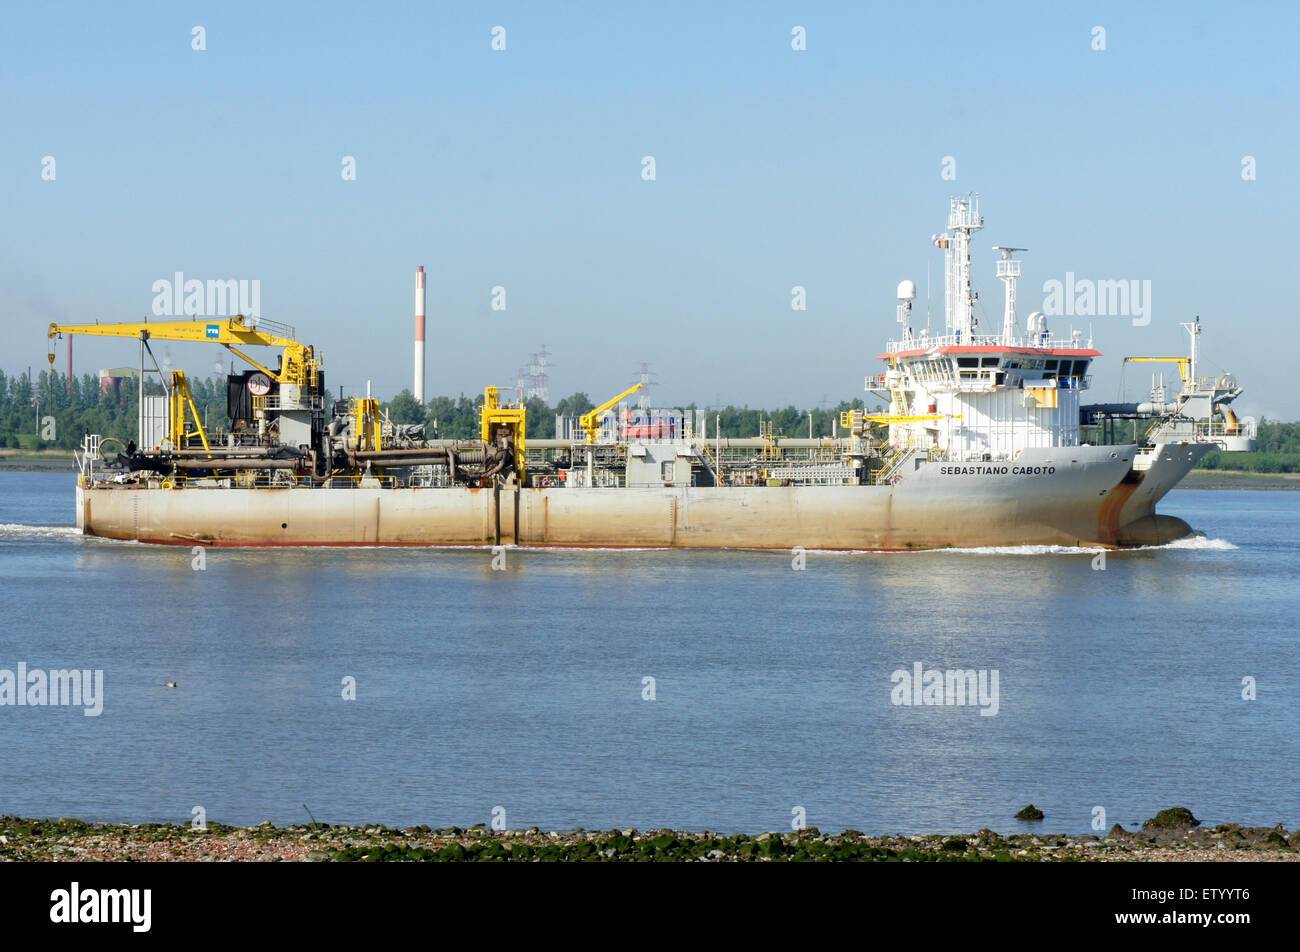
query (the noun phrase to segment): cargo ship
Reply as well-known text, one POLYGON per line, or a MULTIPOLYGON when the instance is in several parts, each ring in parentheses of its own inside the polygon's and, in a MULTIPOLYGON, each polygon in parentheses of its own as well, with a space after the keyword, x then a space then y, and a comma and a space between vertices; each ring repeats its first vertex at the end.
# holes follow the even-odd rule
MULTIPOLYGON (((287 326, 246 316, 137 323, 49 326, 50 339, 76 334, 139 339, 142 380, 153 340, 216 342, 253 368, 227 378, 229 422, 211 432, 202 425, 183 371, 156 370, 166 394, 141 398, 138 441, 125 446, 89 433, 77 458, 76 523, 85 535, 172 545, 275 546, 476 545, 861 550, 1037 545, 1127 547, 1165 544, 1193 531, 1182 519, 1156 512, 1156 505, 1208 451, 1253 447, 1252 422, 1238 420, 1226 405, 1241 392, 1234 380, 1197 377, 1195 333, 1191 358, 1143 358, 1178 362, 1183 389, 1171 400, 1160 389, 1147 404, 1082 404, 1099 351, 1078 331, 1054 336, 1041 312, 1016 316, 1017 248, 998 247, 997 274, 1007 291, 1002 326, 995 334, 980 331, 972 282, 971 241, 983 225, 976 196, 950 199, 948 227, 934 242, 945 250, 944 326, 913 328, 914 283, 904 280, 898 287, 897 333, 878 356, 884 367, 864 381, 879 408, 843 412, 830 435, 795 437, 764 430, 750 438, 724 438, 703 412, 617 412, 640 384, 579 417, 559 418, 554 438, 530 438, 523 392, 487 386, 475 440, 430 439, 423 426, 394 425, 373 396, 330 399, 319 354, 287 326), (279 352, 274 368, 246 353, 255 347, 279 352), (1125 443, 1102 442, 1117 426, 1134 436, 1125 443)), ((416 395, 423 400, 423 268, 417 276, 416 395)))

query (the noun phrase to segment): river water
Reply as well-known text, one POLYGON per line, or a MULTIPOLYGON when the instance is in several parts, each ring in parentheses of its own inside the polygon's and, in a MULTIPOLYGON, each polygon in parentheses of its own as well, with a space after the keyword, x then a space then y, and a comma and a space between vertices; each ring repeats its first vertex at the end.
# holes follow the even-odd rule
POLYGON ((190 550, 81 538, 72 525, 74 474, 0 471, 0 670, 102 670, 102 713, 75 706, 0 705, 0 813, 113 821, 189 821, 200 806, 210 822, 287 824, 315 819, 336 824, 467 826, 504 816, 507 827, 780 830, 803 817, 809 826, 880 833, 1032 830, 1012 815, 1030 801, 1047 813, 1042 829, 1071 832, 1139 823, 1163 807, 1186 805, 1203 821, 1300 825, 1300 654, 1300 492, 1174 490, 1160 506, 1205 534, 1165 548, 1108 554, 1102 569, 1091 551, 1036 548, 881 554, 808 554, 800 571, 789 553, 512 550, 498 572, 487 549, 209 549, 200 571, 190 550), (917 666, 983 672, 985 691, 957 704, 928 704, 901 679, 917 666))

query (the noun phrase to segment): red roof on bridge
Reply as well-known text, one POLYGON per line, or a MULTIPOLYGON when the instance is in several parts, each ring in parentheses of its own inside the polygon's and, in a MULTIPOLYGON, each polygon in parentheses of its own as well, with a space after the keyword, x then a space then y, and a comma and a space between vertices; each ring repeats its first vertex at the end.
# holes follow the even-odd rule
POLYGON ((1066 357, 1097 357, 1102 355, 1100 351, 1090 348, 1073 349, 1009 347, 973 345, 950 345, 941 347, 923 348, 880 354, 877 359, 887 360, 893 358, 904 358, 924 355, 963 354, 997 355, 1008 354, 1066 357))

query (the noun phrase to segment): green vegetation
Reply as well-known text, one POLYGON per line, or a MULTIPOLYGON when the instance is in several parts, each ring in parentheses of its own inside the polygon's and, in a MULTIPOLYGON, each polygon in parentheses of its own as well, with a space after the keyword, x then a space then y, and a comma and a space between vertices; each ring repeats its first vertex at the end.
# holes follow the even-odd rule
MULTIPOLYGON (((10 378, 0 370, 0 448, 29 450, 46 449, 72 449, 80 446, 84 433, 93 432, 125 441, 136 436, 138 408, 138 385, 133 378, 122 379, 118 387, 102 392, 97 377, 88 374, 70 379, 56 371, 41 371, 34 381, 26 373, 10 378)), ((215 379, 190 382, 200 413, 208 412, 213 420, 225 420, 225 382, 215 379)), ((163 394, 160 385, 146 383, 146 394, 163 394)))
MULTIPOLYGON (((97 378, 89 374, 71 380, 56 371, 41 371, 33 381, 26 373, 11 377, 0 371, 0 449, 24 450, 57 449, 70 450, 80 445, 83 434, 92 432, 126 441, 135 437, 138 401, 136 380, 127 377, 104 393, 97 378)), ((861 398, 826 409, 800 410, 793 406, 772 410, 744 407, 706 408, 709 436, 717 435, 719 425, 722 437, 754 437, 760 433, 760 424, 770 421, 775 434, 793 437, 808 436, 810 412, 813 435, 831 435, 842 411, 865 408, 861 398)), ((1262 420, 1258 427, 1258 451, 1253 453, 1210 453, 1198 464, 1200 469, 1271 474, 1300 473, 1300 424, 1262 420)), ((433 397, 422 408, 405 388, 385 406, 395 424, 425 423, 429 436, 447 439, 474 439, 479 432, 478 411, 483 396, 433 397)), ((528 433, 535 438, 554 437, 556 415, 580 415, 595 406, 587 394, 580 391, 562 399, 552 408, 536 397, 528 400, 528 433)), ((223 377, 188 380, 201 416, 214 428, 226 426, 226 385, 223 377)), ((1115 436, 1120 443, 1133 439, 1131 421, 1117 421, 1115 436)), ((163 394, 159 383, 146 381, 146 394, 163 394)), ((701 409, 693 403, 681 409, 693 411, 701 409)))
POLYGON ((1230 850, 1236 859, 1284 857, 1300 848, 1300 834, 1282 827, 1200 826, 1183 807, 1159 812, 1165 820, 1131 833, 1116 824, 1108 835, 1048 833, 1002 835, 986 828, 969 835, 870 835, 854 830, 824 834, 816 828, 754 835, 669 830, 543 831, 538 828, 491 831, 479 824, 470 829, 429 827, 335 826, 321 822, 277 827, 268 822, 242 828, 209 821, 206 828, 164 823, 121 824, 0 816, 0 861, 251 861, 273 859, 322 862, 971 862, 1224 859, 1230 850))
MULTIPOLYGON (((138 388, 135 379, 127 378, 103 392, 97 378, 89 374, 71 380, 56 371, 41 371, 33 381, 26 372, 11 378, 0 371, 0 450, 76 449, 87 431, 126 441, 136 436, 138 409, 138 388), (47 418, 53 417, 54 427, 50 429, 47 418)), ((429 436, 447 439, 474 439, 479 431, 478 415, 483 396, 434 397, 421 407, 406 388, 385 405, 394 424, 425 423, 429 436)), ((808 412, 791 406, 775 411, 729 406, 722 410, 708 409, 710 436, 720 418, 723 437, 758 436, 760 423, 770 420, 777 435, 799 436, 808 434, 808 412)), ((576 416, 593 409, 595 404, 586 393, 578 392, 562 399, 553 408, 536 397, 527 401, 530 434, 535 438, 554 437, 556 415, 576 416)), ((225 378, 188 379, 199 413, 207 425, 218 428, 227 426, 225 378)), ((829 435, 841 411, 864 407, 861 399, 843 402, 833 409, 811 411, 815 435, 829 435)), ((158 382, 146 380, 146 394, 160 395, 164 392, 158 382)), ((695 403, 683 409, 697 410, 695 403)))
POLYGON ((1216 451, 1209 454, 1198 464, 1200 469, 1242 471, 1263 474, 1285 474, 1300 473, 1300 453, 1289 454, 1256 452, 1252 453, 1221 453, 1216 451))
POLYGON ((1300 473, 1300 423, 1287 423, 1275 421, 1261 420, 1257 429, 1257 451, 1252 453, 1229 453, 1211 452, 1200 462, 1199 468, 1215 470, 1236 470, 1264 474, 1281 474, 1300 473))

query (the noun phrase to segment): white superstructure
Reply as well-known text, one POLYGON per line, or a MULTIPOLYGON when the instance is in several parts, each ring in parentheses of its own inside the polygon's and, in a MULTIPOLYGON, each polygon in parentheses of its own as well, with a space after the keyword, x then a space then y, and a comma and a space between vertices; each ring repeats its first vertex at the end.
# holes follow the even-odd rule
POLYGON ((945 249, 946 280, 945 334, 913 333, 908 317, 914 290, 910 281, 900 285, 899 321, 903 326, 903 339, 890 341, 880 358, 887 362, 887 372, 867 378, 866 389, 889 398, 889 415, 905 418, 890 425, 889 444, 954 460, 980 459, 1011 460, 1025 449, 1079 444, 1080 392, 1089 388, 1091 360, 1101 355, 1078 331, 1065 338, 1053 338, 1042 313, 1031 313, 1021 334, 1016 316, 1016 286, 1021 264, 1010 256, 1021 248, 1002 247, 996 275, 1006 284, 1006 303, 1001 333, 981 336, 975 306, 978 296, 971 283, 970 237, 984 226, 976 198, 955 198, 950 201, 949 230, 934 242, 945 249))

